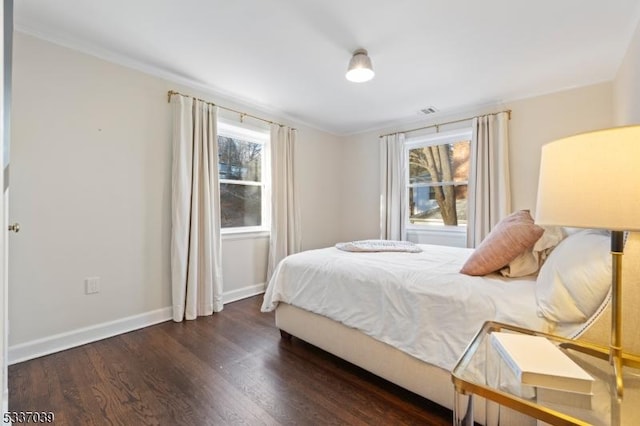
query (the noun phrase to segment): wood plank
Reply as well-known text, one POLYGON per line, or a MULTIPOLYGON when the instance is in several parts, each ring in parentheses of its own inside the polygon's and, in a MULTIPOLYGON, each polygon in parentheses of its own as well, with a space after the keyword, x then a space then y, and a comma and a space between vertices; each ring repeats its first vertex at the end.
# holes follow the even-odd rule
POLYGON ((101 425, 106 424, 175 425, 237 424, 258 425, 336 424, 373 425, 400 424, 451 425, 451 411, 432 403, 298 339, 282 339, 274 324, 274 315, 260 313, 261 295, 226 305, 223 311, 212 316, 181 323, 168 322, 9 367, 10 411, 54 411, 57 424, 101 425))

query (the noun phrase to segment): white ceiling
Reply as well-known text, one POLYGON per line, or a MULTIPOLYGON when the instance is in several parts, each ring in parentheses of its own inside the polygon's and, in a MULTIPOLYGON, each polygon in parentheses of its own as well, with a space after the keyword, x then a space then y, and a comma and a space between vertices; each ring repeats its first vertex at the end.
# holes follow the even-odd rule
POLYGON ((443 115, 473 106, 491 104, 614 79, 640 15, 639 0, 385 0, 16 0, 15 5, 15 28, 99 56, 131 61, 193 83, 223 97, 250 103, 258 108, 338 134, 348 134, 421 119, 418 110, 434 105, 443 115), (368 49, 376 74, 373 81, 358 84, 346 81, 344 74, 353 50, 362 47, 368 49))

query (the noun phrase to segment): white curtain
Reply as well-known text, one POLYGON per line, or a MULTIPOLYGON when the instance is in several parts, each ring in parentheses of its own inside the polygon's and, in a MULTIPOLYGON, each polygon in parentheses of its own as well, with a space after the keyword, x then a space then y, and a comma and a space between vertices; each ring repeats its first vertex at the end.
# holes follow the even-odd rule
POLYGON ((380 159, 381 179, 380 186, 381 190, 380 201, 380 238, 391 240, 405 240, 405 234, 406 194, 405 190, 406 168, 406 161, 404 153, 404 133, 397 134, 380 137, 380 159))
POLYGON ((509 138, 508 123, 509 119, 507 111, 499 113, 473 118, 473 131, 471 147, 471 160, 469 178, 467 247, 476 247, 490 231, 497 222, 509 214, 511 209, 511 200, 509 170, 509 138))
POLYGON ((271 136, 268 154, 271 160, 271 229, 267 275, 267 282, 271 277, 277 264, 288 255, 301 251, 301 234, 298 201, 294 177, 294 151, 296 140, 296 130, 283 126, 272 124, 271 129, 271 136))
POLYGON ((172 211, 171 268, 172 280, 173 320, 178 322, 184 319, 191 320, 199 316, 210 315, 223 309, 222 294, 220 211, 218 174, 217 107, 189 97, 174 95, 172 99, 173 119, 172 211))

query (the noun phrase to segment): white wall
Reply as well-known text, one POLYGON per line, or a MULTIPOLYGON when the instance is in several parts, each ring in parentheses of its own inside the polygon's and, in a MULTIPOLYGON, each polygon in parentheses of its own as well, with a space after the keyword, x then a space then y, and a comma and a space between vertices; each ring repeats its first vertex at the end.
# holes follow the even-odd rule
POLYGON ((603 83, 595 85, 559 92, 543 96, 512 102, 507 105, 512 111, 512 119, 510 123, 510 163, 513 210, 526 209, 535 210, 540 156, 540 150, 543 145, 556 139, 579 133, 613 126, 612 97, 612 83, 603 83))
POLYGON ((330 246, 340 241, 341 231, 339 224, 344 210, 341 204, 341 191, 343 184, 342 173, 339 167, 342 153, 342 146, 341 139, 316 130, 300 128, 297 140, 306 142, 298 147, 296 158, 296 180, 299 184, 299 194, 301 201, 300 213, 302 225, 302 249, 306 250, 330 246))
POLYGON ((614 101, 615 125, 623 125, 640 124, 640 22, 635 30, 634 35, 627 50, 614 82, 614 101))
MULTIPOLYGON (((176 84, 17 32, 15 40, 13 130, 10 219, 21 223, 23 230, 10 241, 10 345, 19 345, 56 335, 166 308, 171 305, 169 272, 170 215, 171 122, 167 91, 173 89, 212 99, 223 105, 264 116, 246 106, 230 103, 176 84), (102 291, 95 295, 84 295, 84 277, 101 276, 102 291)), ((340 140, 335 136, 292 123, 286 123, 299 129, 296 156, 302 203, 304 248, 311 248, 336 243, 339 235, 339 177, 325 166, 339 158, 340 140)), ((226 298, 240 296, 265 283, 267 238, 223 240, 223 273, 226 298)))
MULTIPOLYGON (((613 121, 612 108, 612 83, 604 83, 595 85, 512 102, 491 108, 495 110, 512 109, 512 118, 510 122, 510 154, 513 209, 535 209, 540 148, 544 144, 560 137, 611 126, 613 121)), ((414 128, 434 123, 426 122, 402 127, 385 129, 346 137, 342 168, 345 172, 342 205, 347 213, 343 218, 342 224, 343 240, 355 239, 374 238, 379 237, 379 168, 378 135, 414 128)), ((440 122, 453 120, 488 112, 485 108, 474 113, 466 112, 462 115, 448 117, 440 122)), ((442 131, 460 127, 463 123, 441 127, 442 131)))

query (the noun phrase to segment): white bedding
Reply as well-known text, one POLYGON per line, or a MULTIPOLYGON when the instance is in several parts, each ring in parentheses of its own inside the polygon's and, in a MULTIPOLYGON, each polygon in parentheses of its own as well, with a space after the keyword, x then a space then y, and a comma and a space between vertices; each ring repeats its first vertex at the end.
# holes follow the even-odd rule
POLYGON ((495 274, 485 277, 471 277, 458 272, 472 250, 441 246, 421 245, 422 253, 356 253, 341 251, 334 247, 308 251, 287 257, 277 267, 265 293, 262 311, 273 311, 281 301, 324 316, 359 330, 376 339, 391 345, 417 358, 450 371, 468 343, 486 320, 495 320, 543 331, 550 331, 552 324, 536 315, 535 277, 505 278, 495 274))

